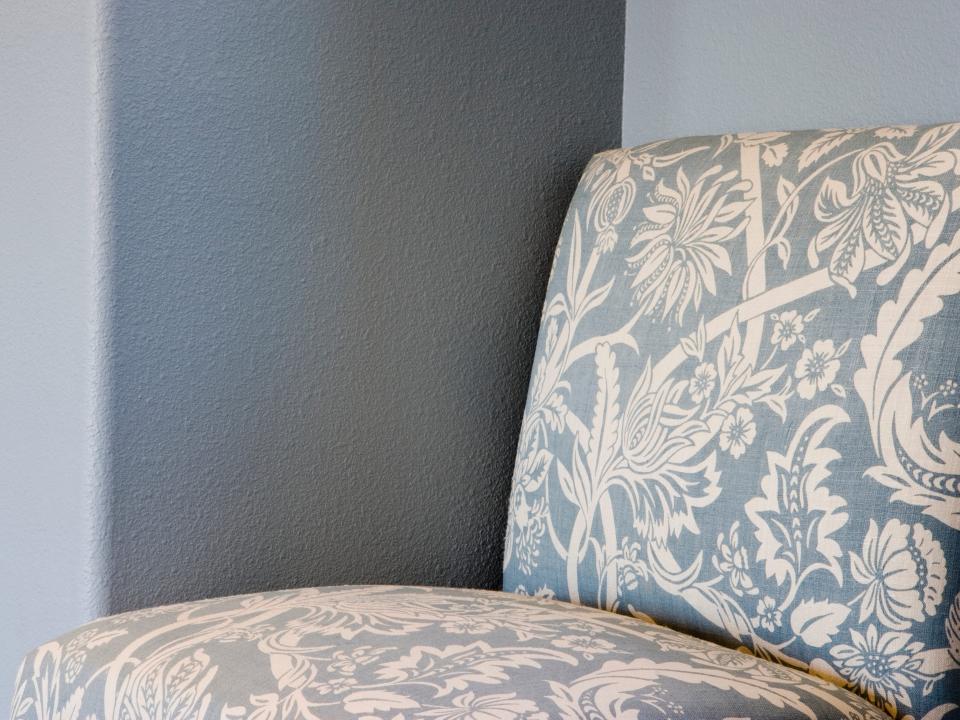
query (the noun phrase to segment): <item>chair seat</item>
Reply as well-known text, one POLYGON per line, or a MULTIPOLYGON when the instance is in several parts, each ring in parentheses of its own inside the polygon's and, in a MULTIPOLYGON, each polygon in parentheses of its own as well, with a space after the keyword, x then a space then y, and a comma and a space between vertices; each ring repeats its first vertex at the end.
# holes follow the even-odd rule
POLYGON ((886 718, 885 714, 859 697, 818 678, 637 619, 541 598, 487 591, 371 586, 343 586, 282 591, 186 603, 128 613, 98 620, 41 647, 25 659, 17 683, 12 717, 34 720, 188 720, 204 718, 272 720, 287 718, 422 718, 490 720, 513 718, 812 718, 886 718))

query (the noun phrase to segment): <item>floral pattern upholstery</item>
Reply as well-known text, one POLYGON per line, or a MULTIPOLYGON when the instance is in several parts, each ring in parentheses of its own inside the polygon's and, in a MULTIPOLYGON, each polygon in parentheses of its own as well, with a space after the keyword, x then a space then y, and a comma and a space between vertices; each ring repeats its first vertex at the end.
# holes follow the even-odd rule
POLYGON ((569 210, 550 279, 517 457, 504 562, 504 590, 548 592, 558 598, 628 614, 645 614, 668 626, 811 673, 858 693, 894 717, 940 718, 960 704, 960 179, 960 124, 692 137, 600 153, 588 165, 569 210))
POLYGON ((545 720, 549 718, 701 718, 761 717, 877 720, 887 716, 866 701, 821 679, 632 618, 551 600, 486 591, 361 586, 293 590, 169 606, 101 619, 39 649, 25 661, 16 689, 13 720, 144 719, 196 720, 203 717, 273 719, 286 718, 431 718, 435 720, 545 720), (697 700, 684 713, 684 701, 697 700))
POLYGON ((331 587, 242 596, 144 610, 97 621, 37 649, 24 660, 16 685, 12 720, 240 720, 419 718, 490 720, 561 718, 907 718, 940 720, 960 713, 960 159, 960 124, 687 138, 600 153, 589 163, 570 206, 551 275, 517 455, 504 560, 504 593, 396 587, 331 587))

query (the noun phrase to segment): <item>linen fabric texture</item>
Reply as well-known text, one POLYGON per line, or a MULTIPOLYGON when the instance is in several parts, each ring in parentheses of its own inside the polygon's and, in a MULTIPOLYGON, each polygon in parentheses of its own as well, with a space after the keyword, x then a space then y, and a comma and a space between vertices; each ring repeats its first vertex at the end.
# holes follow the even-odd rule
POLYGON ((960 700, 960 385, 960 189, 960 124, 690 137, 601 153, 590 161, 568 212, 550 279, 517 456, 504 561, 504 587, 634 615, 830 679, 898 717, 940 717, 960 700))
POLYGON ((877 720, 887 716, 861 698, 810 675, 631 618, 551 600, 487 591, 392 587, 332 587, 273 592, 156 608, 99 620, 38 649, 23 665, 14 700, 14 718, 191 720, 202 718, 273 720, 278 718, 492 720, 598 717, 630 719, 685 716, 707 720, 731 717, 846 718, 877 720))
POLYGON ((16 682, 12 720, 284 720, 299 718, 490 720, 565 718, 790 718, 863 720, 890 717, 941 720, 960 712, 960 384, 960 124, 692 137, 600 153, 586 168, 568 213, 551 274, 517 454, 504 555, 504 592, 368 586, 300 589, 186 603, 103 618, 47 643, 25 657, 16 682))

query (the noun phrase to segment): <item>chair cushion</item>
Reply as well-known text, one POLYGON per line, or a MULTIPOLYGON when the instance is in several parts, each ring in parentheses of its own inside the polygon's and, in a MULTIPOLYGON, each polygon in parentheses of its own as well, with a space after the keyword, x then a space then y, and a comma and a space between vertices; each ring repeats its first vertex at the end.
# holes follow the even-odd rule
POLYGON ((664 625, 832 677, 896 715, 924 716, 949 703, 960 704, 960 425, 960 124, 692 137, 600 153, 588 164, 567 216, 549 284, 517 457, 505 554, 504 590, 551 590, 558 598, 628 613, 642 610, 664 625))
POLYGON ((854 694, 819 679, 636 619, 550 600, 486 591, 360 586, 303 589, 210 600, 144 610, 98 620, 36 650, 22 665, 14 701, 13 720, 190 720, 202 718, 412 718, 502 720, 513 718, 726 718, 883 718, 884 714, 854 694))

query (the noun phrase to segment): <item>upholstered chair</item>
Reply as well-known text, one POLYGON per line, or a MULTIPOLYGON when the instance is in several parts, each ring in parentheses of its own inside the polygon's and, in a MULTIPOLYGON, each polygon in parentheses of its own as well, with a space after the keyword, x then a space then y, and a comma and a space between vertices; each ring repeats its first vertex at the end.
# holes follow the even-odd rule
POLYGON ((368 586, 307 588, 185 603, 103 618, 38 648, 24 660, 15 688, 13 720, 149 720, 333 718, 754 718, 946 718, 960 702, 960 124, 692 137, 603 152, 590 160, 571 204, 550 277, 517 455, 504 555, 504 592, 368 586))

